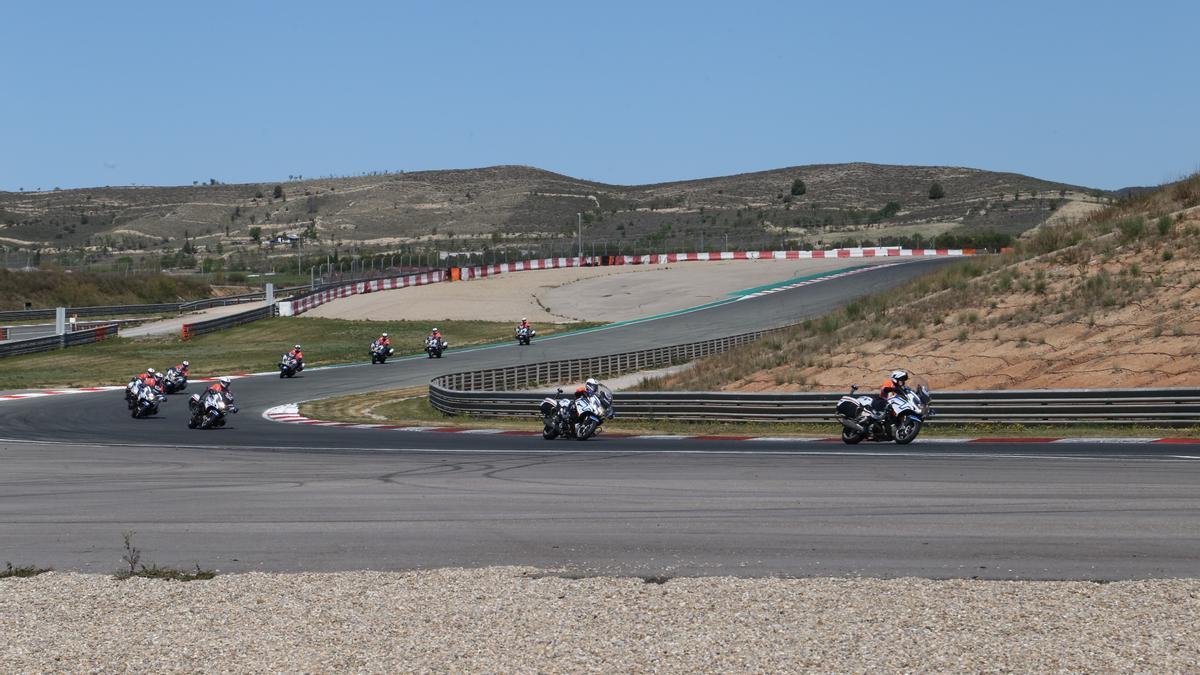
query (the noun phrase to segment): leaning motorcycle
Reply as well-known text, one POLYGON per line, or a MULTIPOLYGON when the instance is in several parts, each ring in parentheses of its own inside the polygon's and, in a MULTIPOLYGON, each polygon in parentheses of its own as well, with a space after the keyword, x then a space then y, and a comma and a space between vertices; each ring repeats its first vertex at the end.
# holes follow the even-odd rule
POLYGON ((879 442, 893 441, 901 446, 910 443, 916 438, 925 422, 934 415, 928 385, 920 378, 910 375, 910 385, 888 399, 875 395, 857 395, 858 385, 852 385, 850 394, 840 398, 836 405, 837 419, 843 425, 841 439, 847 444, 856 444, 864 440, 879 442))
POLYGON ((227 401, 223 395, 217 392, 207 391, 202 394, 193 394, 188 401, 190 415, 188 427, 192 429, 207 429, 225 426, 227 415, 238 412, 237 406, 227 401))
POLYGON ((519 345, 522 345, 526 346, 531 344, 531 339, 536 333, 532 328, 526 327, 518 327, 516 330, 516 339, 519 345))
POLYGON ((601 384, 595 393, 573 399, 562 397, 562 389, 558 390, 555 397, 546 397, 538 406, 543 418, 543 439, 552 440, 560 436, 580 440, 586 440, 598 433, 600 426, 614 415, 612 391, 601 384))
POLYGON ((173 368, 167 370, 162 382, 164 393, 168 394, 172 394, 180 392, 186 389, 188 383, 187 376, 173 368))
POLYGON ((278 366, 280 371, 280 378, 291 378, 298 372, 299 364, 298 360, 289 353, 284 353, 278 366))
POLYGON ((155 388, 140 382, 137 391, 131 411, 132 418, 140 418, 158 414, 159 406, 167 398, 155 388))
POLYGON ((430 336, 425 339, 425 350, 429 358, 441 358, 443 352, 448 346, 448 342, 443 339, 430 336))
POLYGON ((387 358, 393 354, 393 350, 390 346, 386 346, 377 340, 371 344, 369 353, 370 353, 372 364, 381 364, 385 363, 387 358))

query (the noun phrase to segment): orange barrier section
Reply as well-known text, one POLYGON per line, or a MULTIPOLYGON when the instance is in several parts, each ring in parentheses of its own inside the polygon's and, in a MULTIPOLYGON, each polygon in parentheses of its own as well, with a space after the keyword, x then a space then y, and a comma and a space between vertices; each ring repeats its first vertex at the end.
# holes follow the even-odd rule
POLYGON ((461 267, 451 267, 450 270, 449 281, 457 281, 461 280, 461 267))

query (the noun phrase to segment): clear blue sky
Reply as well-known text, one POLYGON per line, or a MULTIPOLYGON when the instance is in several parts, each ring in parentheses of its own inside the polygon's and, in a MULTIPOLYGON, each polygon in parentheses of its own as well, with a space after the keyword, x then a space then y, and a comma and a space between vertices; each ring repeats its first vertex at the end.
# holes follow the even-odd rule
POLYGON ((209 178, 237 182, 364 172, 526 164, 594 180, 628 184, 720 175, 800 164, 849 161, 958 165, 1005 170, 1102 188, 1164 182, 1200 168, 1200 57, 1196 50, 1200 2, 746 2, 247 2, 14 2, 5 4, 0 111, 0 190, 119 184, 185 184, 209 178))

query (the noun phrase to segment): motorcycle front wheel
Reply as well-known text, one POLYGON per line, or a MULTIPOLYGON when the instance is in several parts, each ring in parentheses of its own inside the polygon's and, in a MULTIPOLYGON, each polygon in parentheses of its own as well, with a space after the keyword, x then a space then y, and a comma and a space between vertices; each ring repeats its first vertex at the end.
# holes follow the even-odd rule
POLYGON ((582 423, 578 426, 577 435, 577 439, 581 441, 587 440, 589 438, 594 434, 596 427, 595 422, 585 422, 587 423, 582 423))
POLYGON ((553 426, 549 425, 545 425, 543 431, 543 438, 546 440, 553 440, 558 437, 559 433, 553 426))
POLYGON ((863 440, 864 436, 860 433, 845 427, 843 427, 841 436, 842 440, 845 444, 853 445, 857 444, 863 440))
POLYGON ((895 442, 900 445, 905 445, 910 443, 917 437, 922 425, 922 420, 910 417, 905 417, 893 428, 892 435, 895 442))

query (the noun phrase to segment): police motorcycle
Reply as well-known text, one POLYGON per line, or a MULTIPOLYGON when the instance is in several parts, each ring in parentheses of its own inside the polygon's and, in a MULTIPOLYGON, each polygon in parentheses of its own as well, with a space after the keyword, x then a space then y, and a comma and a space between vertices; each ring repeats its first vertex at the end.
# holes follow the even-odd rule
POLYGON ((840 398, 836 405, 836 417, 843 426, 841 436, 844 443, 853 445, 865 440, 876 442, 893 441, 901 446, 911 443, 918 435, 924 423, 934 415, 928 385, 925 380, 910 373, 908 380, 895 394, 886 399, 877 395, 857 395, 858 385, 852 385, 850 394, 840 398))

